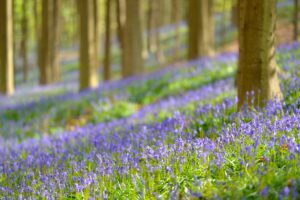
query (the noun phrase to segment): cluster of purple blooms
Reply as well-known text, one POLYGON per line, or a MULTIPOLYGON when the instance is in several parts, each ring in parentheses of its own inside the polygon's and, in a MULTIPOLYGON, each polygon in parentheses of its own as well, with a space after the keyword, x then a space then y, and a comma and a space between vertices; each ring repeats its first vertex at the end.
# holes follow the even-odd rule
MULTIPOLYGON (((9 199, 56 199, 60 198, 109 199, 164 198, 177 199, 181 196, 200 198, 223 198, 234 197, 241 198, 252 193, 253 197, 272 198, 299 198, 300 182, 299 176, 300 136, 300 99, 298 98, 288 104, 275 101, 269 102, 264 110, 246 110, 242 112, 236 112, 236 98, 224 99, 215 105, 209 104, 198 104, 194 110, 188 113, 176 111, 190 103, 214 98, 222 93, 233 90, 233 83, 232 79, 225 79, 202 87, 194 91, 190 91, 175 97, 170 97, 145 107, 131 117, 93 125, 88 125, 69 132, 58 133, 50 136, 44 136, 39 139, 26 139, 19 143, 13 140, 0 140, 0 198, 9 199), (159 122, 147 122, 144 117, 151 113, 155 115, 164 108, 167 112, 173 112, 172 116, 159 122), (204 132, 204 124, 209 124, 210 129, 204 132), (205 133, 205 137, 198 136, 205 133)), ((294 68, 299 62, 299 47, 296 43, 280 48, 279 52, 289 49, 293 50, 298 57, 288 56, 278 61, 294 68)), ((300 90, 300 80, 291 74, 284 77, 290 83, 285 86, 286 96, 291 92, 300 90)))
MULTIPOLYGON (((131 125, 124 119, 88 127, 81 128, 76 131, 37 140, 31 139, 18 144, 9 144, 2 146, 0 150, 1 190, 0 194, 6 197, 14 198, 19 197, 44 197, 48 199, 53 199, 76 193, 83 194, 86 189, 90 190, 90 197, 99 198, 104 194, 116 198, 123 197, 113 193, 114 190, 118 191, 122 189, 119 182, 130 181, 129 187, 142 193, 143 189, 138 187, 136 181, 141 183, 154 179, 156 173, 161 173, 162 177, 174 177, 174 182, 170 180, 170 184, 178 184, 175 177, 185 172, 186 165, 190 165, 191 170, 203 170, 202 173, 207 170, 215 170, 223 168, 231 162, 227 161, 235 154, 233 158, 237 160, 240 168, 249 168, 256 165, 256 160, 260 159, 266 163, 266 172, 268 162, 273 162, 277 159, 283 159, 275 162, 296 162, 297 168, 299 167, 298 161, 300 150, 300 110, 295 107, 293 114, 284 111, 281 103, 271 102, 267 107, 265 112, 236 114, 231 117, 231 123, 222 126, 222 131, 218 133, 218 137, 214 139, 196 137, 196 130, 189 129, 192 120, 212 113, 217 117, 223 117, 224 113, 235 105, 236 101, 227 99, 221 104, 214 106, 205 105, 198 108, 193 119, 175 112, 173 117, 165 120, 161 123, 131 125), (272 154, 273 151, 279 151, 287 149, 283 158, 272 154), (264 152, 258 151, 263 146, 264 152), (251 117, 251 121, 244 120, 251 117)), ((228 178, 232 172, 227 168, 228 178)), ((155 192, 154 188, 148 190, 155 192)))
MULTIPOLYGON (((57 114, 61 110, 69 109, 70 105, 77 105, 84 101, 90 104, 101 104, 102 101, 110 103, 110 99, 106 96, 113 96, 114 101, 128 101, 127 87, 137 87, 137 92, 140 85, 145 85, 146 82, 150 80, 159 82, 162 78, 168 77, 166 84, 173 83, 179 80, 189 79, 200 76, 203 71, 231 69, 229 70, 233 71, 236 59, 236 54, 222 54, 213 59, 209 58, 203 58, 189 62, 183 63, 181 67, 170 66, 159 71, 147 75, 131 77, 129 78, 101 84, 98 89, 83 91, 79 93, 67 93, 62 95, 46 98, 48 97, 43 97, 39 100, 26 103, 22 103, 13 105, 8 104, 7 106, 0 107, 0 123, 4 124, 0 128, 0 133, 6 137, 14 137, 15 133, 21 130, 25 132, 34 132, 40 135, 44 130, 41 128, 45 122, 51 121, 57 114), (18 120, 13 120, 7 119, 4 114, 7 110, 10 113, 16 113, 18 120)), ((187 94, 179 94, 179 96, 171 96, 160 101, 152 105, 143 107, 143 111, 136 114, 141 115, 150 114, 146 112, 147 109, 152 112, 157 111, 161 108, 165 109, 168 107, 177 107, 173 104, 186 104, 192 101, 197 101, 213 97, 221 93, 229 90, 233 90, 233 84, 229 77, 228 79, 219 81, 211 85, 204 86, 197 91, 187 92, 187 94), (153 110, 154 106, 157 109, 153 110)), ((62 128, 65 124, 61 123, 57 124, 58 128, 62 128)), ((22 134, 19 135, 22 139, 22 134)))

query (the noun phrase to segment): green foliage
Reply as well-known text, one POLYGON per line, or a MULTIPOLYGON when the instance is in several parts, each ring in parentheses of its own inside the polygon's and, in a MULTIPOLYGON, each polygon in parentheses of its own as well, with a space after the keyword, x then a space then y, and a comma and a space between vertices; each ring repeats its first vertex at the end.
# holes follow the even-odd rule
MULTIPOLYGON (((211 69, 206 69, 202 71, 201 76, 181 77, 177 79, 173 79, 170 81, 171 74, 168 74, 160 78, 147 81, 143 85, 139 85, 128 87, 127 91, 129 95, 129 100, 136 103, 141 104, 147 104, 152 103, 160 99, 165 98, 169 96, 173 96, 189 90, 193 90, 209 83, 212 83, 219 80, 232 76, 234 73, 234 66, 228 66, 224 65, 217 69, 209 70, 211 69)), ((191 73, 193 73, 193 69, 191 69, 191 73)))
POLYGON ((105 121, 110 121, 114 119, 118 119, 130 116, 131 115, 137 111, 138 107, 138 105, 129 102, 123 101, 118 101, 113 103, 93 104, 93 110, 94 108, 95 112, 93 112, 93 120, 91 120, 95 123, 105 121))

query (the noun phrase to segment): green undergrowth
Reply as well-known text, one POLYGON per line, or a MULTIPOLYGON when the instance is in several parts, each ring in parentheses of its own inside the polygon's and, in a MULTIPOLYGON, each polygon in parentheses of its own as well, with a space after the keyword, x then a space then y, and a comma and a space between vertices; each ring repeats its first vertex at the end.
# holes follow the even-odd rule
POLYGON ((190 77, 184 77, 182 76, 176 79, 172 79, 172 74, 168 74, 159 79, 160 80, 155 79, 146 81, 145 84, 128 87, 127 90, 129 94, 129 100, 141 104, 147 104, 152 103, 160 99, 165 98, 169 96, 177 95, 185 91, 193 90, 207 84, 233 76, 235 68, 235 65, 227 66, 225 65, 223 69, 218 67, 217 69, 206 69, 201 72, 201 75, 197 75, 190 77))
POLYGON ((94 124, 130 116, 144 106, 148 105, 166 97, 175 96, 189 90, 194 90, 200 87, 233 75, 234 65, 229 65, 215 62, 213 68, 203 70, 192 75, 190 74, 194 73, 194 67, 180 69, 176 78, 171 77, 172 73, 168 73, 161 78, 156 78, 145 81, 139 81, 139 84, 131 85, 127 86, 125 90, 127 94, 120 98, 115 98, 114 96, 121 93, 120 91, 106 91, 100 96, 92 93, 85 96, 78 100, 70 100, 58 102, 54 100, 46 101, 33 107, 29 110, 18 110, 16 109, 3 111, 0 116, 0 121, 2 125, 0 129, 1 136, 11 136, 16 134, 20 139, 33 136, 38 137, 44 134, 52 134, 60 130, 69 130, 88 124, 94 124), (14 126, 7 126, 8 123, 14 124, 14 126), (103 98, 103 96, 108 97, 110 98, 103 98))

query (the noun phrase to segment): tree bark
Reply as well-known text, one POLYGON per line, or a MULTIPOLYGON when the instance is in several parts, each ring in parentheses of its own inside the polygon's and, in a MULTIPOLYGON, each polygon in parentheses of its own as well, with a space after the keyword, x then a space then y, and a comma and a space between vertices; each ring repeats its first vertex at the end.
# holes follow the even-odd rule
POLYGON ((106 9, 105 26, 105 48, 104 65, 104 79, 105 81, 110 80, 110 71, 111 53, 111 16, 111 0, 106 0, 106 9))
POLYGON ((52 60, 53 64, 52 65, 52 82, 56 82, 60 80, 60 73, 61 75, 60 68, 59 50, 60 38, 60 23, 61 19, 60 15, 61 5, 61 0, 52 0, 54 4, 53 17, 53 34, 52 51, 51 49, 52 56, 52 60))
POLYGON ((152 35, 153 29, 153 0, 148 0, 148 5, 147 22, 147 32, 148 30, 147 39, 147 48, 148 54, 151 54, 153 51, 153 44, 152 40, 153 34, 152 35))
POLYGON ((0 80, 0 93, 7 94, 5 95, 10 95, 14 93, 14 75, 13 52, 13 22, 12 5, 12 1, 10 0, 1 0, 0 3, 0 20, 1 24, 0 29, 0 80))
POLYGON ((98 69, 100 65, 99 64, 99 52, 100 40, 100 36, 99 25, 100 27, 99 18, 99 0, 93 0, 94 2, 93 10, 94 14, 94 22, 95 26, 94 30, 95 38, 95 49, 96 61, 95 59, 96 64, 96 68, 98 69))
POLYGON ((124 48, 123 46, 124 54, 124 60, 125 68, 123 76, 126 77, 138 74, 142 72, 143 67, 142 50, 143 52, 142 43, 141 21, 140 18, 140 0, 126 0, 126 21, 124 29, 124 48))
POLYGON ((54 82, 59 79, 59 60, 58 56, 59 44, 59 26, 60 0, 42 0, 42 32, 40 40, 39 62, 40 66, 39 65, 40 71, 40 85, 46 85, 54 82))
POLYGON ((164 22, 165 16, 164 9, 163 11, 164 6, 163 6, 165 2, 163 2, 159 0, 149 0, 148 2, 149 6, 147 23, 148 25, 148 29, 147 48, 148 53, 155 53, 155 56, 158 62, 158 63, 162 64, 163 63, 165 59, 163 53, 161 49, 160 38, 160 28, 164 22))
MULTIPOLYGON (((17 2, 19 1, 15 0, 12 0, 12 13, 13 23, 12 21, 13 25, 13 33, 16 33, 18 31, 17 28, 16 24, 20 23, 19 22, 16 16, 17 16, 17 11, 16 11, 17 6, 17 2)), ((13 60, 14 66, 15 66, 17 59, 17 54, 19 46, 18 41, 16 38, 16 34, 14 34, 13 37, 13 60)))
POLYGON ((174 58, 175 62, 179 57, 180 49, 180 29, 181 11, 182 6, 181 4, 181 0, 174 0, 173 4, 172 15, 173 23, 175 26, 175 39, 174 54, 174 58))
POLYGON ((294 33, 293 37, 295 41, 298 41, 298 37, 299 33, 298 28, 299 12, 299 2, 298 0, 294 0, 294 21, 293 19, 294 25, 294 33))
POLYGON ((45 85, 51 83, 51 64, 50 51, 51 45, 49 44, 53 41, 51 41, 50 31, 52 27, 51 26, 51 14, 53 10, 53 5, 50 1, 52 0, 46 0, 42 1, 42 32, 40 40, 40 51, 38 52, 40 57, 40 83, 41 85, 45 85))
MULTIPOLYGON (((153 16, 154 20, 154 32, 155 48, 156 46, 155 52, 156 58, 159 64, 165 63, 164 62, 165 58, 161 49, 160 34, 160 29, 162 25, 161 19, 164 19, 164 7, 165 9, 164 3, 167 3, 159 0, 152 0, 154 3, 154 12, 153 16)), ((167 17, 166 19, 168 19, 167 17)))
POLYGON ((212 56, 214 53, 214 31, 213 8, 213 0, 189 0, 188 25, 189 30, 188 39, 188 59, 193 59, 204 56, 212 56))
POLYGON ((238 7, 236 2, 234 2, 231 9, 231 24, 236 27, 238 26, 238 7))
POLYGON ((239 67, 237 77, 238 101, 238 107, 241 108, 245 105, 263 107, 268 100, 282 97, 278 81, 275 54, 275 38, 276 12, 276 0, 239 0, 239 7, 240 15, 239 22, 239 67), (247 95, 252 92, 254 98, 247 95))
POLYGON ((96 29, 95 14, 95 8, 94 10, 95 2, 92 0, 79 0, 80 24, 80 85, 79 83, 80 90, 84 90, 84 89, 97 87, 98 83, 97 62, 98 61, 97 56, 97 51, 98 53, 97 46, 98 48, 97 41, 97 37, 95 29, 96 29))
POLYGON ((125 64, 124 44, 124 32, 126 20, 126 11, 125 0, 116 0, 116 8, 117 28, 118 42, 119 40, 121 63, 120 61, 121 69, 121 73, 123 77, 124 77, 126 73, 125 64))
POLYGON ((40 70, 41 62, 41 57, 39 53, 40 51, 41 53, 41 44, 40 39, 41 41, 41 36, 40 31, 41 33, 41 25, 40 14, 39 3, 38 5, 39 0, 34 0, 34 5, 33 3, 34 9, 34 26, 35 30, 36 46, 36 64, 39 68, 40 70))
POLYGON ((28 79, 28 70, 29 70, 27 54, 27 49, 28 31, 28 27, 27 4, 29 2, 23 1, 22 4, 22 13, 21 30, 22 34, 21 35, 21 46, 20 44, 21 52, 21 56, 23 63, 23 80, 25 83, 28 79))
POLYGON ((226 4, 226 0, 223 0, 222 16, 221 29, 221 46, 225 44, 226 42, 226 33, 227 35, 226 28, 226 23, 227 15, 226 4))

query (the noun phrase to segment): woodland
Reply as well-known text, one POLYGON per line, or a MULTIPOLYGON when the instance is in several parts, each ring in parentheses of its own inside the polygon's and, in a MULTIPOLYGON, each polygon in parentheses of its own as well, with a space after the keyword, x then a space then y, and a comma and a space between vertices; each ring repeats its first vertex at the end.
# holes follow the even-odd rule
POLYGON ((83 200, 106 199, 110 200, 161 199, 179 200, 234 199, 300 199, 300 22, 299 0, 0 0, 0 199, 83 200))

